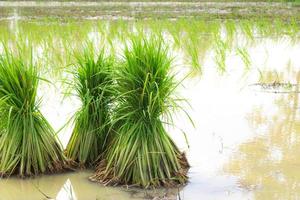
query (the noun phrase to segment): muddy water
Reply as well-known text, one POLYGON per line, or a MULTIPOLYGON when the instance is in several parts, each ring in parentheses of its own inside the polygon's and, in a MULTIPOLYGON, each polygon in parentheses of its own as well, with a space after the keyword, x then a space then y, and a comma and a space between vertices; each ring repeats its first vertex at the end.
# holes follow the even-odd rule
MULTIPOLYGON (((196 127, 192 126, 188 119, 183 113, 179 112, 174 116, 176 128, 167 127, 171 135, 181 149, 186 152, 192 167, 189 172, 190 180, 185 187, 178 189, 162 189, 153 191, 115 187, 105 187, 91 182, 87 179, 93 171, 84 171, 55 175, 47 175, 31 179, 22 180, 14 178, 0 180, 0 200, 6 200, 73 199, 91 200, 96 199, 104 200, 135 199, 183 199, 188 200, 211 199, 300 199, 299 151, 300 117, 299 89, 300 77, 300 44, 291 44, 285 37, 275 41, 269 38, 264 38, 248 49, 252 64, 250 69, 245 69, 243 61, 234 53, 228 53, 226 61, 226 72, 221 73, 216 65, 213 52, 208 52, 203 63, 202 75, 194 74, 183 82, 184 88, 179 88, 178 93, 189 100, 191 107, 186 106, 186 110, 194 121, 196 127), (185 130, 190 144, 185 143, 184 137, 180 130, 185 130)), ((78 99, 74 96, 63 98, 64 87, 58 82, 54 81, 54 85, 48 84, 41 85, 39 95, 43 97, 42 112, 56 130, 60 129, 71 117, 80 105, 78 99)), ((179 52, 175 53, 176 70, 184 77, 188 72, 189 68, 184 66, 184 56, 179 52)), ((59 133, 59 138, 65 147, 72 131, 72 123, 59 133)))
MULTIPOLYGON (((183 82, 185 88, 181 88, 177 91, 190 102, 192 108, 186 107, 195 124, 195 129, 183 114, 179 112, 175 117, 176 128, 168 128, 171 135, 182 150, 186 152, 192 167, 189 172, 190 180, 185 187, 178 189, 149 191, 116 187, 104 187, 98 184, 92 183, 87 179, 93 171, 82 171, 57 175, 47 175, 33 179, 22 180, 14 178, 0 180, 0 200, 31 199, 81 199, 85 200, 100 199, 106 200, 119 199, 184 199, 188 200, 209 199, 296 199, 300 198, 299 187, 300 182, 299 161, 300 105, 299 101, 300 63, 298 57, 300 50, 300 44, 291 45, 285 40, 274 41, 266 39, 260 43, 249 49, 252 60, 251 70, 245 70, 242 60, 234 54, 229 54, 227 61, 227 72, 221 73, 215 66, 213 55, 209 54, 203 64, 203 75, 192 75, 183 82), (181 129, 187 133, 189 144, 185 144, 181 129), (291 85, 291 87, 279 87, 281 82, 291 85)), ((57 131, 68 120, 81 104, 75 97, 62 98, 63 88, 57 83, 55 88, 51 85, 42 85, 40 91, 48 91, 42 93, 43 98, 42 111, 57 131)), ((64 146, 66 145, 72 129, 71 125, 60 132, 59 137, 64 146)), ((181 58, 179 54, 176 61, 182 75, 189 69, 184 67, 180 68, 181 58)))
POLYGON ((107 200, 122 199, 126 200, 133 199, 140 199, 158 197, 165 197, 171 199, 176 199, 177 193, 178 190, 169 190, 161 191, 163 190, 151 191, 141 191, 129 189, 106 187, 93 183, 87 180, 87 177, 91 175, 92 171, 83 171, 76 173, 69 173, 58 175, 45 176, 38 178, 27 180, 21 180, 14 178, 7 179, 0 182, 0 200, 7 200, 14 199, 23 200, 44 199, 67 200, 85 199, 90 200, 107 200))
MULTIPOLYGON (((299 138, 300 128, 300 118, 299 113, 300 109, 299 94, 295 93, 289 93, 287 94, 276 94, 270 103, 273 109, 273 114, 268 114, 263 106, 256 106, 249 115, 250 128, 257 136, 245 142, 238 147, 238 151, 235 155, 225 167, 225 171, 240 177, 238 182, 239 186, 248 190, 253 191, 255 199, 299 199, 300 195, 299 184, 300 177, 299 168, 300 164, 299 159, 299 148, 300 142, 299 138)), ((300 80, 300 72, 295 74, 298 84, 300 80)), ((298 87, 295 92, 299 91, 298 87)))

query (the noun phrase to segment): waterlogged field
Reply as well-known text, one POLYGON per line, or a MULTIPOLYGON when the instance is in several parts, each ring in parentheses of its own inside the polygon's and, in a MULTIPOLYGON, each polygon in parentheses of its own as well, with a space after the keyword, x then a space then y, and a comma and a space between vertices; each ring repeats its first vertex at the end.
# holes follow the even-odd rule
MULTIPOLYGON (((180 5, 172 9, 172 15, 162 19, 144 18, 136 19, 137 15, 118 17, 96 14, 87 18, 77 18, 78 11, 73 17, 49 17, 49 12, 63 13, 54 9, 42 10, 41 18, 36 12, 26 12, 15 5, 0 8, 7 11, 0 20, 1 52, 6 46, 16 50, 20 48, 25 56, 33 56, 45 81, 41 81, 37 95, 42 98, 41 111, 57 132, 61 142, 65 148, 73 130, 72 117, 81 104, 72 87, 67 83, 73 80, 70 71, 75 61, 74 53, 82 50, 87 43, 92 43, 98 52, 104 45, 106 52, 122 60, 124 46, 132 35, 149 35, 154 34, 163 38, 168 45, 173 61, 172 69, 182 84, 176 92, 190 103, 183 107, 194 122, 194 127, 183 111, 178 111, 174 117, 174 126, 167 126, 169 133, 181 150, 185 151, 191 166, 188 184, 180 188, 148 190, 119 187, 106 187, 88 180, 93 172, 88 170, 36 177, 22 180, 16 177, 0 180, 0 200, 29 199, 104 199, 162 199, 166 200, 231 199, 300 199, 299 151, 300 147, 300 104, 298 99, 300 82, 300 25, 296 15, 290 16, 295 7, 287 14, 283 11, 282 17, 271 18, 266 16, 261 19, 228 15, 217 18, 202 17, 174 18, 174 9, 186 13, 187 9, 180 9, 180 5)), ((115 16, 121 16, 120 12, 116 12, 115 16)))

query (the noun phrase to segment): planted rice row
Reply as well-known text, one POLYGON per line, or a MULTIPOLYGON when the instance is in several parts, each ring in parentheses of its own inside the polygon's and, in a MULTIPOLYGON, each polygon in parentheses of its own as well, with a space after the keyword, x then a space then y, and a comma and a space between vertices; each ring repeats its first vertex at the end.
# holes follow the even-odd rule
POLYGON ((247 19, 234 20, 230 19, 224 20, 207 20, 196 18, 182 18, 174 20, 165 20, 167 19, 153 20, 154 19, 133 21, 127 20, 101 20, 95 21, 91 20, 78 22, 71 20, 64 22, 63 26, 60 25, 61 21, 57 20, 39 20, 27 21, 17 20, 12 23, 4 21, 0 23, 0 40, 15 47, 15 41, 22 41, 28 45, 32 45, 35 51, 41 54, 41 61, 46 69, 47 68, 56 75, 61 71, 56 67, 65 65, 73 62, 72 49, 80 49, 83 41, 89 40, 95 43, 102 43, 114 53, 119 53, 119 44, 125 42, 132 33, 141 34, 154 34, 161 35, 169 40, 168 42, 174 52, 184 56, 184 65, 190 67, 191 71, 198 75, 201 75, 202 69, 207 66, 206 59, 212 53, 214 55, 214 66, 221 72, 227 69, 227 56, 233 54, 239 56, 246 70, 252 67, 251 62, 253 58, 250 57, 249 50, 267 40, 271 40, 275 42, 279 42, 283 39, 293 45, 297 44, 299 41, 300 26, 298 21, 294 19, 287 21, 280 19, 263 19, 259 20, 247 19))

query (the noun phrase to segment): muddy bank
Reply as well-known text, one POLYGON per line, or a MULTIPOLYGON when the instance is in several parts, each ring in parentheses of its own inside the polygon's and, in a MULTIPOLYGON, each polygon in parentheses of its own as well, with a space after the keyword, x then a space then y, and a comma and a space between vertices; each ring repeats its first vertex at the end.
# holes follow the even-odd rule
POLYGON ((32 1, 0 1, 0 18, 5 19, 11 19, 15 13, 18 13, 19 18, 30 19, 48 18, 63 19, 113 19, 160 18, 175 18, 190 17, 213 18, 229 18, 235 19, 252 17, 257 18, 272 18, 276 17, 288 20, 292 18, 300 19, 300 8, 297 4, 287 3, 248 2, 176 2, 95 2, 70 2, 44 1, 40 2, 32 1))

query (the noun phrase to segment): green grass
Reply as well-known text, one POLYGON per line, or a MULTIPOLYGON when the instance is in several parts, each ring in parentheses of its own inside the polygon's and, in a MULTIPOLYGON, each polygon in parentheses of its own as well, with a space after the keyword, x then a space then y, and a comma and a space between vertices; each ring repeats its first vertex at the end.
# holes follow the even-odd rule
POLYGON ((82 103, 80 110, 76 113, 75 120, 75 126, 70 140, 67 146, 66 155, 71 159, 79 163, 80 166, 88 165, 89 166, 93 165, 105 148, 106 141, 108 137, 108 130, 110 123, 110 107, 112 103, 113 95, 113 90, 112 67, 113 63, 111 57, 105 58, 103 49, 98 55, 96 55, 92 46, 88 46, 82 55, 77 55, 77 63, 76 68, 73 73, 74 75, 74 87, 78 96, 82 103))
POLYGON ((134 37, 125 49, 125 55, 124 62, 120 67, 116 69, 116 90, 118 95, 116 105, 113 116, 113 128, 114 132, 112 141, 105 155, 105 159, 100 162, 95 173, 91 178, 91 180, 110 185, 132 185, 144 187, 174 186, 186 183, 187 179, 188 162, 185 157, 176 146, 164 128, 164 123, 171 123, 172 116, 174 109, 178 108, 177 99, 173 93, 178 84, 170 72, 171 63, 172 59, 168 56, 168 52, 161 39, 153 37, 149 39, 145 39, 141 36, 134 37))
POLYGON ((65 158, 60 144, 55 136, 55 132, 39 110, 40 99, 37 98, 37 90, 40 79, 38 75, 37 68, 30 58, 28 62, 20 55, 15 57, 12 52, 6 48, 4 52, 0 57, 0 130, 1 134, 0 141, 0 176, 8 176, 12 174, 17 174, 22 177, 36 175, 47 172, 55 172, 63 170, 65 163, 65 158))

